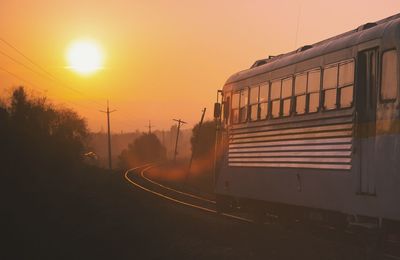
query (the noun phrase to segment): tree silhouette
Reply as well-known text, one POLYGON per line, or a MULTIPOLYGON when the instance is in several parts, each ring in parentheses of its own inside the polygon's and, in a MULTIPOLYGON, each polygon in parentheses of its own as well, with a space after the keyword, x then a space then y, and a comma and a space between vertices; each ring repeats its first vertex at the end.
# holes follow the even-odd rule
POLYGON ((52 169, 71 166, 80 162, 86 146, 86 140, 88 133, 85 120, 80 117, 77 113, 69 109, 63 108, 56 108, 43 97, 39 98, 29 97, 23 87, 19 87, 14 90, 7 104, 0 104, 0 134, 1 138, 0 155, 5 161, 3 165, 10 171, 15 172, 23 172, 28 169, 32 170, 39 169, 52 169))
POLYGON ((159 140, 156 135, 151 133, 149 134, 144 134, 133 141, 133 143, 129 144, 127 149, 123 150, 119 157, 120 163, 120 167, 126 169, 143 163, 157 161, 162 160, 166 158, 166 150, 159 140))
POLYGON ((216 127, 214 121, 204 121, 200 129, 199 128, 199 124, 195 125, 192 131, 193 132, 192 136, 191 141, 192 152, 194 152, 194 158, 204 158, 209 157, 213 154, 214 150, 215 137, 216 133, 216 127))

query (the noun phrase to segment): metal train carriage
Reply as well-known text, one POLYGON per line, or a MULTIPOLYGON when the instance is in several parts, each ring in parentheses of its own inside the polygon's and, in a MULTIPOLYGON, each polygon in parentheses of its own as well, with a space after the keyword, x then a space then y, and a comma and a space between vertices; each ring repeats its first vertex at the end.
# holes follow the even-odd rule
POLYGON ((353 30, 312 45, 303 46, 296 51, 257 61, 251 68, 232 75, 223 86, 221 107, 217 102, 215 115, 220 127, 216 149, 222 153, 216 163, 215 188, 219 210, 226 210, 239 207, 259 212, 300 219, 304 218, 332 223, 360 225, 366 227, 377 227, 398 225, 400 221, 400 111, 399 71, 400 39, 400 14, 375 22, 365 24, 353 30))

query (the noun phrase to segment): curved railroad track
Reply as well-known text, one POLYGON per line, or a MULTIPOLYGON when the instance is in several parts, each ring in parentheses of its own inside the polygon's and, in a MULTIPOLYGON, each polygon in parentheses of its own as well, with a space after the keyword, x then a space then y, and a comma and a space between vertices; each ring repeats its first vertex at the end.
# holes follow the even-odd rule
POLYGON ((207 212, 224 216, 233 219, 246 222, 253 222, 250 218, 224 213, 218 213, 216 209, 216 202, 212 200, 199 196, 175 189, 168 187, 149 178, 145 176, 145 172, 150 169, 155 167, 158 165, 153 163, 154 164, 148 164, 128 170, 125 172, 124 176, 127 181, 138 188, 155 195, 159 197, 182 205, 201 210, 207 212))
MULTIPOLYGON (((250 217, 245 214, 240 216, 231 214, 218 212, 216 208, 216 201, 180 190, 175 189, 164 185, 151 179, 145 175, 145 172, 159 165, 158 163, 149 163, 144 165, 127 170, 124 174, 124 178, 131 184, 140 189, 166 200, 185 206, 213 214, 222 216, 244 222, 250 223, 254 222, 251 217, 250 217)), ((384 252, 382 255, 383 259, 389 259, 400 260, 400 255, 384 252)), ((398 246, 399 242, 395 241, 386 240, 385 244, 398 246)))

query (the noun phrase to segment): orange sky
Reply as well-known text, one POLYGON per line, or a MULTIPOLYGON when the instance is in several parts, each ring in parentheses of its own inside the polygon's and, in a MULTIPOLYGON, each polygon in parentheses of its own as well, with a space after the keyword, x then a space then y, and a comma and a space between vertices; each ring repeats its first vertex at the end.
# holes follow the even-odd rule
POLYGON ((144 131, 150 118, 156 129, 170 128, 173 118, 181 118, 189 123, 189 128, 199 120, 202 108, 207 107, 207 118, 211 117, 217 88, 221 88, 227 78, 235 72, 249 67, 255 60, 290 51, 302 45, 309 44, 354 28, 364 23, 377 20, 400 12, 400 0, 366 1, 356 0, 319 1, 315 0, 247 1, 140 1, 124 0, 103 1, 47 0, 1 0, 0 5, 0 38, 5 39, 57 78, 57 82, 37 75, 6 57, 1 52, 8 54, 27 65, 32 66, 0 41, 0 90, 3 97, 14 86, 23 84, 40 93, 44 92, 54 101, 73 108, 87 118, 91 130, 97 131, 106 126, 105 116, 98 111, 108 98, 112 108, 119 110, 112 114, 112 126, 114 132, 138 130, 144 131), (101 45, 105 55, 105 68, 90 76, 81 76, 67 69, 65 56, 69 44, 79 38, 91 38, 101 45), (24 82, 2 71, 2 67, 29 82, 24 82), (298 37, 296 44, 296 27, 299 10, 301 10, 298 37), (67 87, 75 88, 79 93, 72 91, 67 87))

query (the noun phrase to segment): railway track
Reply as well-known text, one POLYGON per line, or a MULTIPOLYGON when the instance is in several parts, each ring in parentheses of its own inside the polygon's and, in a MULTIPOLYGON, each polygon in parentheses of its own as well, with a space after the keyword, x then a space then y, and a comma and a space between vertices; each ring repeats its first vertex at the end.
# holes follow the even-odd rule
MULTIPOLYGON (((179 204, 211 213, 218 214, 216 207, 216 202, 212 200, 199 196, 168 187, 153 180, 145 176, 145 172, 150 169, 158 166, 154 164, 148 164, 143 166, 142 166, 131 169, 125 172, 124 176, 127 181, 138 188, 162 198, 179 204)), ((233 219, 245 222, 253 222, 250 218, 224 213, 219 214, 221 215, 233 219)))
MULTIPOLYGON (((197 209, 212 214, 217 214, 224 217, 248 223, 253 223, 252 217, 245 214, 237 215, 217 212, 216 207, 216 201, 194 194, 172 188, 151 179, 145 175, 146 171, 158 166, 160 164, 154 163, 150 163, 125 171, 124 177, 129 183, 142 190, 150 193, 163 199, 185 206, 197 209)), ((391 260, 400 260, 400 256, 397 252, 400 245, 399 241, 385 240, 385 248, 383 253, 379 259, 391 260), (396 249, 394 254, 392 248, 396 249)), ((332 228, 320 227, 324 232, 328 230, 335 232, 332 228)), ((350 232, 346 232, 347 240, 349 237, 355 235, 350 232)), ((269 225, 272 223, 264 223, 264 225, 269 225)), ((342 235, 340 239, 343 239, 342 235)))

